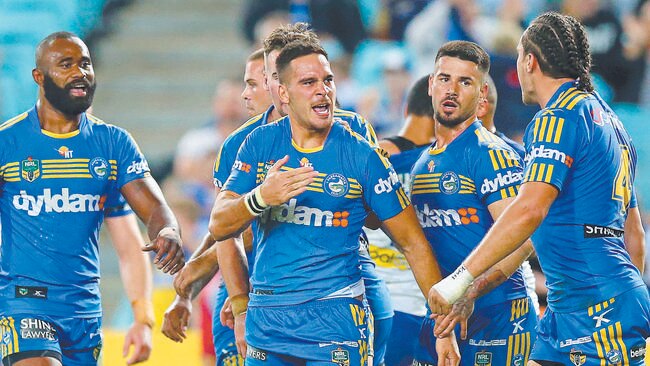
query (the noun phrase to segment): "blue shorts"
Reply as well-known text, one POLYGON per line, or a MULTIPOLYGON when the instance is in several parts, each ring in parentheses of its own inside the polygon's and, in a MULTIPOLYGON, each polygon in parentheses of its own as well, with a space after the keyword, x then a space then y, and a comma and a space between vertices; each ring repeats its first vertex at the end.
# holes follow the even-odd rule
POLYGON ((398 311, 396 311, 393 320, 392 329, 387 343, 388 345, 385 356, 385 362, 386 366, 408 366, 412 364, 415 348, 418 343, 418 334, 424 320, 424 317, 414 315, 398 311))
POLYGON ((246 361, 246 366, 266 366, 302 364, 323 364, 345 366, 368 366, 368 340, 367 315, 362 302, 352 298, 337 298, 326 300, 318 300, 298 305, 265 307, 249 306, 246 318, 246 339, 248 346, 246 361))
POLYGON ((645 339, 650 336, 650 300, 647 288, 642 285, 608 300, 597 303, 586 309, 568 313, 555 313, 547 308, 539 324, 538 337, 531 354, 531 360, 554 362, 571 365, 645 365, 644 360, 646 343, 645 339))
MULTIPOLYGON (((460 365, 465 366, 524 366, 527 362, 532 344, 535 340, 537 319, 531 300, 527 297, 498 304, 474 311, 468 322, 467 340, 460 340, 460 326, 456 327, 455 332, 461 356, 460 365)), ((419 336, 419 341, 415 352, 413 365, 437 365, 438 360, 435 350, 435 339, 433 335, 434 321, 427 316, 422 325, 419 336)))
POLYGON ((57 359, 64 365, 81 366, 97 365, 97 361, 102 347, 101 318, 72 318, 20 313, 11 313, 3 312, 0 316, 1 356, 3 365, 8 365, 24 359, 36 357, 49 357, 57 359))

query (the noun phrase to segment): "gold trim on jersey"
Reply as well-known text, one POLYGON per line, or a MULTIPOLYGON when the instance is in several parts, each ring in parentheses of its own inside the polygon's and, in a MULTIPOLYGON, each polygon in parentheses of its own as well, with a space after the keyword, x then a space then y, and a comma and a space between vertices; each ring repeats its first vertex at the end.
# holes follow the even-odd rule
POLYGON ((594 313, 596 313, 608 308, 609 306, 615 302, 615 298, 610 298, 609 300, 602 302, 588 308, 588 314, 590 317, 594 315, 594 313))
POLYGON ((521 167, 516 155, 513 151, 502 149, 494 149, 488 151, 492 165, 494 171, 515 167, 521 167))
POLYGON ((55 138, 58 139, 63 139, 70 138, 76 136, 80 133, 80 130, 78 129, 74 131, 66 133, 56 133, 42 129, 41 128, 41 133, 49 137, 55 138))
POLYGON ((12 118, 6 121, 0 125, 0 131, 8 128, 23 120, 27 118, 29 112, 25 112, 12 118))
POLYGON ((293 138, 292 137, 291 142, 292 146, 298 151, 302 153, 313 153, 318 152, 323 150, 324 146, 324 144, 313 148, 305 148, 301 147, 295 142, 293 138))
POLYGON ((18 333, 17 333, 13 317, 2 317, 0 320, 0 352, 2 356, 1 358, 5 358, 9 355, 14 354, 20 352, 19 341, 18 333))
POLYGON ((564 108, 568 110, 572 110, 578 102, 590 95, 590 94, 580 90, 574 87, 572 87, 565 91, 561 93, 558 98, 548 109, 560 108, 564 108))
POLYGON ((608 365, 607 360, 607 353, 614 349, 620 351, 622 357, 621 364, 624 365, 628 365, 630 361, 629 360, 627 349, 623 339, 623 333, 620 320, 614 324, 608 326, 596 331, 592 334, 601 366, 605 366, 608 365))
POLYGON ((535 119, 535 123, 533 131, 533 143, 540 142, 559 143, 562 133, 564 125, 564 118, 558 118, 554 116, 545 116, 543 117, 538 117, 535 119))
MULTIPOLYGON (((253 124, 260 120, 264 115, 264 113, 262 113, 258 115, 251 118, 245 122, 239 127, 229 134, 226 140, 252 124, 253 124)), ((217 157, 215 161, 214 168, 214 173, 218 170, 220 163, 222 152, 223 144, 222 144, 218 152, 217 157)))
POLYGON ((11 162, 13 163, 8 163, 1 167, 0 168, 0 177, 3 177, 5 181, 9 182, 13 182, 20 181, 20 171, 19 162, 11 162))
POLYGON ((533 163, 527 171, 526 171, 523 182, 540 182, 551 183, 553 175, 554 165, 550 164, 542 163, 533 163))

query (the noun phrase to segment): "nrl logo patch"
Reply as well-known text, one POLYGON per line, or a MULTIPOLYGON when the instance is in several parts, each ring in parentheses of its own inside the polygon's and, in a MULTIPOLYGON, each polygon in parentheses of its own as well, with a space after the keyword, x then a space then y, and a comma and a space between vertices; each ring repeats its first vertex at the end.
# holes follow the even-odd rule
POLYGON ((491 366, 492 364, 492 353, 490 352, 477 352, 475 355, 475 360, 474 365, 477 366, 491 366))
POLYGON ((31 156, 21 162, 21 170, 22 178, 28 182, 32 182, 39 178, 41 173, 40 168, 40 160, 34 159, 31 156))
POLYGON ((348 366, 350 362, 349 355, 349 351, 343 349, 339 347, 335 350, 333 350, 331 354, 332 356, 332 362, 336 363, 342 366, 348 366))
POLYGON ((586 355, 581 351, 574 348, 574 349, 571 350, 569 357, 572 364, 576 366, 580 366, 584 364, 586 361, 586 355))

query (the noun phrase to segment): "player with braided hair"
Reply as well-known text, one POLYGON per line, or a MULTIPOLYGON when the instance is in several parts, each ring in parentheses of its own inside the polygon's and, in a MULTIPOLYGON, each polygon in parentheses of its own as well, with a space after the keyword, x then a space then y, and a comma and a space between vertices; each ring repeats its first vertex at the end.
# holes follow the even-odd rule
POLYGON ((637 157, 630 137, 613 111, 593 89, 589 75, 591 63, 584 28, 572 17, 548 12, 536 18, 523 34, 518 47, 517 69, 524 102, 542 107, 525 132, 526 151, 524 177, 518 196, 494 224, 480 244, 455 272, 434 286, 429 295, 429 305, 448 306, 461 296, 474 278, 516 249, 531 235, 549 289, 547 309, 538 326, 538 335, 528 365, 556 366, 561 365, 644 365, 645 339, 650 336, 650 296, 629 253, 645 243, 633 184, 637 157))

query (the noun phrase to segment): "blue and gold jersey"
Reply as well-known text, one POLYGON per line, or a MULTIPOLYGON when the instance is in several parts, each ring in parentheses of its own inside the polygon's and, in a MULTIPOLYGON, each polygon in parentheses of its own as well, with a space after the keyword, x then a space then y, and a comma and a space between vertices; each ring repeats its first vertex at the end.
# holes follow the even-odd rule
POLYGON ((382 221, 394 216, 408 206, 409 202, 389 162, 361 136, 339 123, 334 123, 323 147, 314 149, 302 149, 292 141, 289 117, 277 121, 255 129, 241 146, 231 174, 223 189, 239 194, 245 194, 264 181, 267 170, 278 160, 287 155, 291 158, 282 169, 289 170, 308 165, 314 167, 320 174, 305 192, 283 204, 267 209, 254 226, 255 268, 252 278, 251 305, 293 305, 321 298, 359 282, 361 278, 359 267, 359 237, 366 215, 366 207, 371 208, 382 221))
POLYGON ((540 111, 526 129, 525 142, 526 149, 524 182, 544 182, 552 185, 560 191, 545 219, 532 237, 534 245, 547 281, 549 305, 554 312, 566 312, 587 307, 597 302, 606 300, 643 283, 638 271, 631 262, 623 241, 623 232, 628 207, 636 205, 633 187, 636 158, 636 152, 627 133, 616 115, 598 95, 583 92, 574 87, 572 81, 562 85, 548 102, 547 107, 540 111))
MULTIPOLYGON (((520 157, 502 140, 483 127, 477 120, 443 149, 437 149, 433 146, 422 153, 411 173, 411 197, 420 223, 437 256, 444 277, 454 271, 478 244, 493 224, 493 220, 488 208, 490 204, 516 195, 523 176, 523 169, 520 157)), ((476 307, 480 308, 527 296, 520 268, 507 281, 477 300, 476 307)))
POLYGON ((130 181, 148 176, 149 170, 147 163, 129 134, 122 129, 105 123, 90 115, 82 114, 78 130, 67 134, 55 134, 41 130, 36 108, 0 125, 0 177, 1 181, 0 212, 2 223, 2 239, 0 263, 0 309, 25 309, 51 315, 93 317, 101 314, 99 288, 98 234, 105 212, 103 207, 119 207, 119 188, 130 181))

